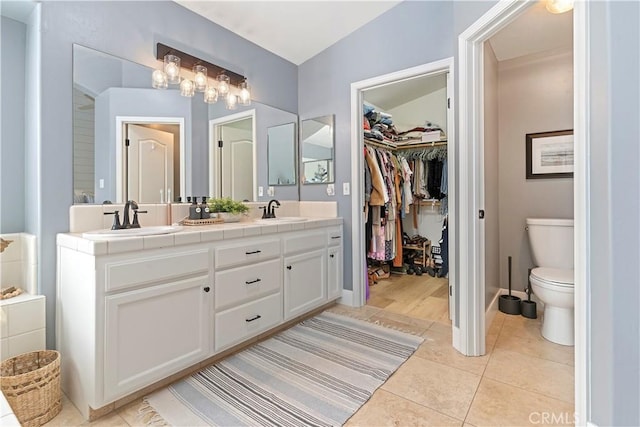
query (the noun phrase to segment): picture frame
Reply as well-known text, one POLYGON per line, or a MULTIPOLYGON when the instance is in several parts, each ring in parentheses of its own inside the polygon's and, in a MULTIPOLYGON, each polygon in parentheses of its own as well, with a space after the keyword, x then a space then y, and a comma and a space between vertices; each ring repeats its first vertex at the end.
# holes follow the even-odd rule
POLYGON ((573 137, 573 130, 562 130, 558 131, 531 133, 526 134, 526 179, 569 178, 573 177, 574 158, 573 137))

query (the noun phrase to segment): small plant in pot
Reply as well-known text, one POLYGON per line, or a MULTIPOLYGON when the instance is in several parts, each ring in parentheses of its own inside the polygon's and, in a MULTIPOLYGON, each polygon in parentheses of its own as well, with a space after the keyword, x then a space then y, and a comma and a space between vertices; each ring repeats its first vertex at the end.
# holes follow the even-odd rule
POLYGON ((236 222, 240 221, 241 217, 248 212, 249 208, 244 203, 232 200, 231 198, 210 198, 208 201, 209 208, 211 213, 216 215, 218 218, 222 218, 226 222, 236 222))

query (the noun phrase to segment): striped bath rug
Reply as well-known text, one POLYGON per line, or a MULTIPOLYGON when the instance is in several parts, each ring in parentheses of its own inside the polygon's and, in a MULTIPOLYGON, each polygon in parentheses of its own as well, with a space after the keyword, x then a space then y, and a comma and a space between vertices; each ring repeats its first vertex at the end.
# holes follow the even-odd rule
POLYGON ((371 397, 373 393, 420 345, 422 338, 336 314, 324 312, 270 338, 206 368, 145 398, 149 410, 155 412, 154 421, 163 421, 172 426, 341 426, 371 397))

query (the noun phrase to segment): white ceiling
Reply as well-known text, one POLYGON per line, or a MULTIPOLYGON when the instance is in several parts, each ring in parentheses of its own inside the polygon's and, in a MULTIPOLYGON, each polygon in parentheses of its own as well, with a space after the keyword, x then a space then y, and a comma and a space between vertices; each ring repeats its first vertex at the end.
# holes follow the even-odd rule
POLYGON ((492 37, 489 41, 498 61, 502 61, 535 54, 571 49, 573 41, 572 35, 573 31, 573 11, 560 14, 552 14, 546 10, 544 2, 539 2, 527 10, 513 22, 492 37))
POLYGON ((409 79, 391 84, 378 87, 365 91, 364 96, 365 101, 385 111, 387 111, 421 97, 446 87, 446 74, 422 76, 409 79))
POLYGON ((400 1, 377 0, 373 1, 319 1, 307 0, 285 1, 256 1, 174 0, 179 4, 295 64, 299 65, 317 54, 399 3, 400 1))

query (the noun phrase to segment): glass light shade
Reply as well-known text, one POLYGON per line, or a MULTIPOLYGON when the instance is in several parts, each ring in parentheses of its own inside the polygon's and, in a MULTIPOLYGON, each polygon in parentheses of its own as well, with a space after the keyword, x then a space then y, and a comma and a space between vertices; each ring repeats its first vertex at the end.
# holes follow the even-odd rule
POLYGON ((216 88, 212 86, 207 86, 204 92, 204 102, 207 103, 216 103, 218 99, 218 92, 216 88))
POLYGON ((194 65, 193 70, 194 74, 195 90, 199 92, 204 92, 207 87, 207 68, 201 65, 194 65))
POLYGON ((167 75, 161 70, 154 70, 152 74, 152 86, 153 88, 162 89, 166 89, 168 86, 167 75))
POLYGON ((226 108, 230 110, 234 110, 237 108, 238 102, 238 96, 230 93, 226 96, 225 100, 226 102, 226 108))
POLYGON ((189 97, 193 97, 195 94, 195 85, 192 81, 188 79, 184 79, 180 84, 180 92, 182 96, 189 97))
POLYGON ((167 75, 168 83, 172 84, 176 84, 180 83, 180 58, 174 55, 168 54, 164 56, 164 71, 167 75))
POLYGON ((229 93, 230 89, 230 78, 226 75, 223 73, 216 77, 216 79, 218 83, 218 89, 219 95, 224 97, 225 96, 229 93))
POLYGON ((546 9, 550 12, 556 14, 567 12, 573 9, 574 4, 574 0, 546 0, 546 9))
POLYGON ((244 106, 247 106, 251 104, 251 97, 250 88, 247 82, 243 81, 240 85, 239 103, 244 106))

